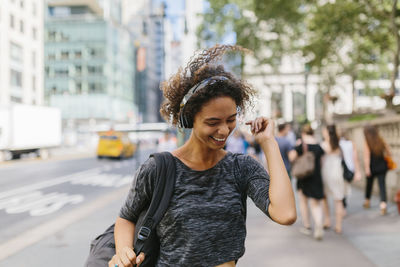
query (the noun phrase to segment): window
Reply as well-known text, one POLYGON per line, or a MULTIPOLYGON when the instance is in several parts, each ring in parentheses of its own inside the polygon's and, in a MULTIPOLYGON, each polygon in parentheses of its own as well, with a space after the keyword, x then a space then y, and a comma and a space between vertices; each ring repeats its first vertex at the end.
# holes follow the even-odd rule
POLYGON ((75 73, 79 75, 82 73, 82 66, 80 65, 76 65, 75 68, 75 73))
POLYGON ((81 94, 82 92, 82 84, 80 83, 76 83, 75 87, 76 91, 77 94, 81 94))
POLYGON ((22 87, 22 73, 18 71, 11 69, 10 72, 10 84, 15 87, 22 87))
POLYGON ((56 31, 49 31, 48 34, 48 40, 51 41, 55 41, 56 39, 56 31))
POLYGON ((10 98, 11 102, 18 103, 22 103, 22 98, 21 97, 11 96, 10 98))
POLYGON ((10 44, 10 58, 14 61, 19 62, 17 63, 22 63, 23 59, 22 47, 12 42, 10 44))
POLYGON ((37 30, 34 26, 32 29, 32 36, 34 40, 37 40, 37 30))
POLYGON ((99 93, 103 92, 103 87, 101 83, 90 83, 89 85, 89 89, 91 93, 99 93))
POLYGON ((65 60, 69 58, 69 52, 67 51, 62 51, 61 54, 61 59, 64 59, 65 60))
POLYGON ((14 17, 11 13, 10 15, 10 28, 14 28, 15 24, 14 17))
POLYGON ((56 58, 55 54, 53 53, 49 53, 48 56, 48 60, 55 60, 56 58))
POLYGON ((32 89, 35 94, 37 88, 36 85, 36 77, 34 76, 32 76, 32 89))
POLYGON ((80 59, 82 56, 82 52, 80 51, 75 51, 75 57, 76 59, 80 59))
POLYGON ((55 75, 58 76, 68 76, 69 71, 67 70, 69 69, 56 69, 55 71, 55 75))
POLYGON ((35 68, 36 66, 36 53, 34 50, 32 53, 32 67, 35 68))
POLYGON ((24 31, 24 23, 21 19, 20 21, 20 32, 23 33, 24 31))
POLYGON ((102 74, 103 68, 102 70, 102 66, 90 66, 86 67, 88 68, 88 73, 91 74, 102 74))

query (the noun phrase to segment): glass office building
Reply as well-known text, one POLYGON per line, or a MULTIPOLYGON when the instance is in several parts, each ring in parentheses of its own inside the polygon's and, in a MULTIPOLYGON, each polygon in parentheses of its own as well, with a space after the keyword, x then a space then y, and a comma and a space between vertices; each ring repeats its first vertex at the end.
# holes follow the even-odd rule
POLYGON ((131 122, 136 120, 138 112, 134 102, 134 89, 135 65, 133 41, 128 31, 123 28, 116 19, 105 15, 104 9, 94 1, 84 1, 80 4, 75 1, 71 1, 75 5, 68 5, 68 1, 62 1, 62 5, 57 1, 49 1, 47 8, 47 16, 45 24, 45 98, 49 105, 61 108, 63 119, 82 121, 89 120, 99 122, 131 122))

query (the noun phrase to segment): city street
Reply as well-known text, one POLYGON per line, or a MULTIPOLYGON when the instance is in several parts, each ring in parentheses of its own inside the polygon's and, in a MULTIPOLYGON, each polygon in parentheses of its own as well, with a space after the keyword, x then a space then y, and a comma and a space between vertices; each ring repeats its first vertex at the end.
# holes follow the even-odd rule
MULTIPOLYGON (((88 253, 90 241, 113 222, 126 195, 136 164, 136 159, 119 161, 109 160, 98 160, 94 158, 83 158, 79 159, 18 162, 0 166, 1 187, 0 198, 0 266, 9 266, 26 267, 51 265, 61 267, 82 266, 88 253)), ((326 231, 323 242, 319 242, 299 232, 300 219, 292 226, 281 226, 274 223, 266 217, 249 201, 247 225, 248 233, 245 256, 239 260, 238 266, 312 266, 375 266, 390 267, 398 266, 400 259, 400 218, 394 205, 389 206, 389 214, 383 217, 379 215, 378 201, 375 197, 371 210, 365 211, 361 207, 363 193, 355 188, 349 202, 349 210, 344 222, 344 231, 342 235, 337 235, 331 230, 326 231)), ((148 153, 142 153, 140 158, 141 162, 147 157, 148 153)))

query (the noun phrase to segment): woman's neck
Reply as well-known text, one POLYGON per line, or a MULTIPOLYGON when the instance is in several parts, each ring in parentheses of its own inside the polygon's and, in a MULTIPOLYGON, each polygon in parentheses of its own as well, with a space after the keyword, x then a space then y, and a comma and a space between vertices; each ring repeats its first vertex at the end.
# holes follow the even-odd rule
POLYGON ((173 152, 172 154, 178 158, 191 168, 196 170, 200 170, 207 169, 212 167, 216 164, 225 156, 227 152, 222 149, 211 149, 198 142, 191 137, 184 145, 173 152))
POLYGON ((314 137, 310 135, 303 135, 302 138, 305 143, 310 144, 316 144, 316 141, 314 137))

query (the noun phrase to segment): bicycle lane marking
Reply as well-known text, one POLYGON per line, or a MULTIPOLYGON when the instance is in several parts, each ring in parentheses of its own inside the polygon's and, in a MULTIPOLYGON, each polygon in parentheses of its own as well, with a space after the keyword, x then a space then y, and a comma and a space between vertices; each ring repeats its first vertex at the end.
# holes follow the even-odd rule
POLYGON ((24 232, 17 236, 1 244, 0 245, 0 261, 5 259, 10 256, 25 248, 38 242, 43 239, 56 233, 64 229, 68 226, 88 216, 112 202, 120 199, 127 194, 129 188, 123 187, 107 195, 99 197, 93 201, 61 215, 56 218, 24 232))
POLYGON ((27 212, 32 216, 40 216, 55 212, 68 204, 77 204, 84 201, 84 196, 79 194, 70 194, 57 192, 45 193, 38 190, 65 183, 70 183, 76 185, 94 186, 103 187, 113 187, 117 188, 130 183, 132 179, 131 175, 108 174, 101 173, 101 171, 115 169, 123 167, 122 165, 114 165, 114 169, 112 166, 106 166, 85 171, 42 182, 32 185, 0 193, 0 210, 4 209, 6 213, 13 214, 27 212))

